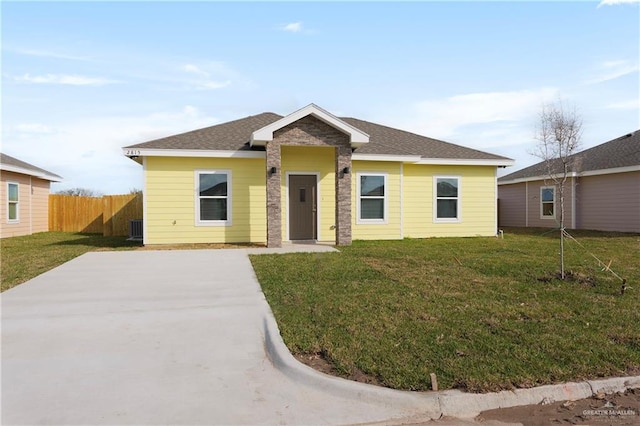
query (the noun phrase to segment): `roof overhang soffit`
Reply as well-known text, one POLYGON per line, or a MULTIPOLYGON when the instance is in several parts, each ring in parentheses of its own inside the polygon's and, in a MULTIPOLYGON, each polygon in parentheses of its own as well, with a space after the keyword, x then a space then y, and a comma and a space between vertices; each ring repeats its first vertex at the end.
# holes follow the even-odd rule
POLYGON ((369 142, 369 135, 354 127, 314 104, 311 104, 269 125, 257 130, 252 133, 250 144, 252 146, 265 146, 268 142, 272 141, 274 132, 309 115, 311 115, 329 125, 349 136, 351 147, 355 149, 369 142))
POLYGON ((0 164, 0 170, 22 174, 49 181, 52 182, 62 182, 62 177, 55 175, 24 168, 16 166, 4 164, 0 164))

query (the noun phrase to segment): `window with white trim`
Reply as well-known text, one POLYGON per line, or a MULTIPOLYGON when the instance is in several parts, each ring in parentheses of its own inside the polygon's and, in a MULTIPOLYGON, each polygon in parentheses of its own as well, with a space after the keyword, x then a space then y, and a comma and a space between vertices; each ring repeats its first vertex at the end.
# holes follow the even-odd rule
POLYGON ((361 223, 385 223, 387 216, 387 193, 386 189, 387 183, 387 174, 372 174, 358 174, 357 178, 358 182, 358 221, 361 223))
POLYGON ((551 186, 546 187, 540 187, 541 213, 541 218, 547 218, 551 219, 555 218, 555 187, 551 186))
POLYGON ((196 223, 200 225, 227 225, 231 224, 231 171, 224 171, 217 170, 213 171, 196 171, 196 223))
POLYGON ((18 183, 8 182, 7 185, 7 216, 8 222, 19 222, 19 187, 18 183))
POLYGON ((434 213, 434 222, 456 222, 460 221, 460 177, 454 176, 434 176, 434 202, 435 206, 434 213))

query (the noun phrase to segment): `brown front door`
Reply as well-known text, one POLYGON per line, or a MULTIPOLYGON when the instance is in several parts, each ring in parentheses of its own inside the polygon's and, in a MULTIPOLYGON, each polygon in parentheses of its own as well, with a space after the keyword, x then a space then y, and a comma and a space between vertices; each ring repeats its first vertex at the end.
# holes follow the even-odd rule
POLYGON ((313 240, 317 239, 317 209, 316 190, 317 180, 315 175, 289 175, 289 236, 290 240, 313 240))

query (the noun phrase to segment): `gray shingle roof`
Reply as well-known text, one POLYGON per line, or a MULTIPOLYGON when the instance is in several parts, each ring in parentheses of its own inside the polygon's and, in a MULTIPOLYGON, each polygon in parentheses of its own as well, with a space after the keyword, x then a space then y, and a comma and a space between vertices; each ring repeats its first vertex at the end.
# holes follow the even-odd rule
POLYGON ((370 142, 355 150, 355 153, 364 154, 409 155, 415 155, 427 158, 458 159, 484 159, 491 160, 495 159, 504 160, 508 158, 465 147, 401 130, 353 118, 342 118, 340 119, 370 135, 370 142))
POLYGON ((24 170, 26 175, 27 174, 34 176, 47 180, 62 180, 62 177, 46 170, 20 160, 3 153, 0 153, 0 165, 3 170, 10 168, 16 168, 24 170))
MULTIPOLYGON (((483 160, 510 160, 508 158, 488 153, 377 124, 353 118, 339 118, 371 136, 368 143, 358 148, 354 152, 360 154, 400 155, 412 155, 430 158, 483 160)), ((268 112, 233 121, 126 147, 137 149, 173 149, 196 150, 231 150, 235 151, 264 150, 263 146, 250 148, 249 141, 253 132, 282 118, 280 115, 268 112)))
MULTIPOLYGON (((575 154, 570 157, 570 172, 576 172, 578 173, 590 171, 610 169, 640 165, 640 130, 639 130, 612 140, 575 154)), ((544 161, 504 176, 497 180, 500 182, 544 176, 548 173, 544 161)), ((553 170, 559 172, 561 163, 558 161, 553 166, 553 170)))
POLYGON ((270 124, 282 118, 282 116, 272 113, 263 113, 261 114, 252 116, 184 133, 126 147, 127 148, 168 149, 203 150, 251 150, 249 143, 251 135, 254 131, 270 124))

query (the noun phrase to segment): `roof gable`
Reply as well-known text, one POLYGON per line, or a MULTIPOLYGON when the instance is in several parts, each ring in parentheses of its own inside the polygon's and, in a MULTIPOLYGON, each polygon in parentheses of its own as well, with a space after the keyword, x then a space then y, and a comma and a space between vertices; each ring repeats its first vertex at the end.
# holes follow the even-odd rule
POLYGON ((0 170, 23 174, 54 182, 58 182, 62 180, 62 177, 28 163, 15 158, 3 153, 0 153, 0 170))
MULTIPOLYGON (((593 174, 598 171, 626 170, 635 167, 640 168, 640 130, 625 135, 588 149, 575 154, 569 157, 570 173, 583 174, 593 174)), ((515 181, 538 180, 544 178, 548 173, 546 163, 543 161, 499 178, 500 183, 515 181)), ((560 160, 555 160, 551 167, 552 172, 559 173, 563 169, 560 160)))
POLYGON ((305 117, 310 115, 346 134, 350 137, 350 141, 352 148, 357 148, 369 142, 369 135, 356 128, 314 104, 311 104, 253 132, 251 136, 250 146, 263 146, 273 139, 274 132, 305 117))

